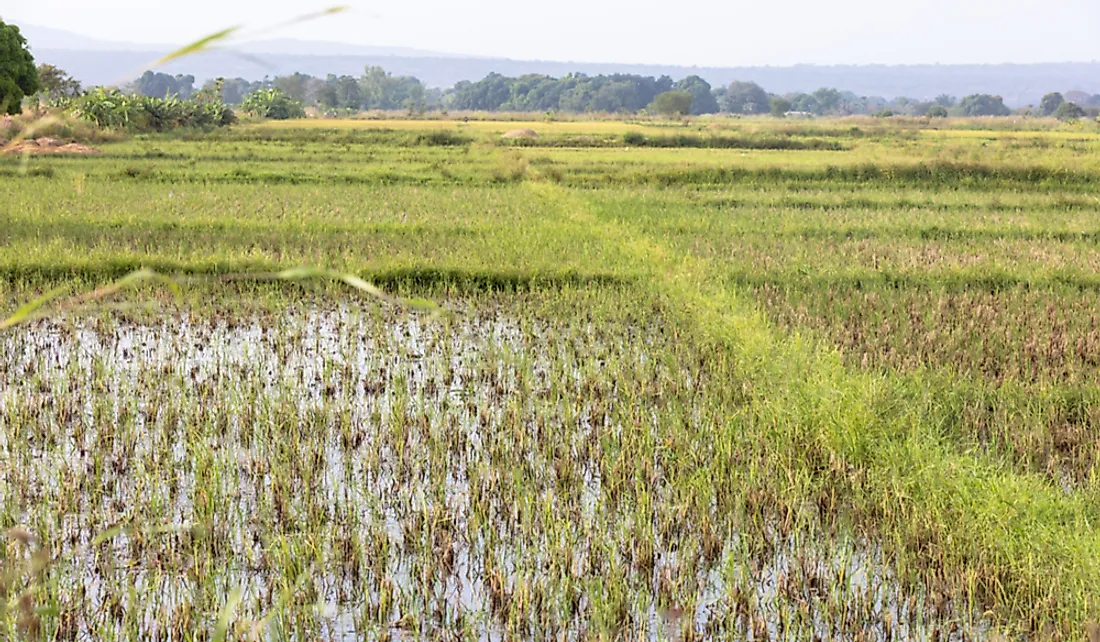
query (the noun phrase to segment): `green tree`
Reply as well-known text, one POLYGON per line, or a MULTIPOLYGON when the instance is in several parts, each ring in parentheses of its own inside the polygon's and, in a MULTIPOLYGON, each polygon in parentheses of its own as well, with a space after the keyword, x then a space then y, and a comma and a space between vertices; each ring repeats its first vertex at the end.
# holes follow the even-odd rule
POLYGON ((335 85, 340 106, 347 109, 358 110, 362 108, 362 101, 359 83, 358 79, 352 76, 344 75, 336 79, 335 85))
POLYGON ((81 83, 67 74, 64 70, 50 64, 41 64, 37 68, 40 87, 40 91, 49 99, 70 98, 78 96, 82 93, 81 83))
POLYGON ((494 111, 499 109, 511 99, 511 82, 509 78, 497 73, 491 73, 482 80, 472 83, 459 83, 456 87, 456 93, 454 107, 461 110, 494 111))
POLYGON ((773 96, 770 101, 770 112, 773 117, 780 118, 784 118, 787 112, 791 111, 792 107, 792 102, 785 98, 778 96, 773 96))
MULTIPOLYGON (((394 76, 387 72, 381 66, 368 66, 359 80, 359 93, 363 109, 395 110, 399 109, 420 110, 425 104, 425 88, 417 78, 406 76, 394 76)), ((481 83, 459 83, 456 87, 456 92, 460 84, 471 89, 469 99, 482 105, 482 102, 501 101, 494 107, 481 106, 475 107, 466 106, 456 107, 462 109, 494 109, 508 100, 509 87, 503 76, 490 74, 500 81, 493 84, 492 97, 471 95, 481 89, 481 83)))
POLYGON ((338 109, 341 105, 340 100, 336 86, 336 76, 332 74, 328 74, 325 85, 319 89, 314 98, 317 104, 323 108, 332 109, 338 109))
POLYGON ((367 66, 364 73, 360 79, 360 93, 364 108, 369 109, 383 109, 382 105, 386 102, 388 93, 389 75, 381 66, 367 66))
POLYGON ((591 102, 592 84, 590 79, 584 78, 582 79, 578 78, 572 86, 561 94, 559 102, 560 109, 565 112, 575 112, 580 113, 589 111, 591 102))
POLYGON ((220 96, 223 102, 228 105, 239 105, 247 95, 259 90, 272 87, 272 81, 266 78, 262 81, 250 81, 240 77, 231 79, 221 78, 208 81, 203 85, 203 90, 212 90, 220 86, 220 96))
POLYGON ((274 86, 292 100, 301 103, 309 103, 313 98, 314 91, 319 83, 317 79, 307 74, 296 72, 294 74, 276 77, 273 82, 274 86))
POLYGON ((830 88, 823 87, 813 92, 813 96, 816 100, 818 104, 818 113, 823 114, 837 111, 840 107, 843 97, 840 91, 830 88))
POLYGON ((0 20, 0 114, 6 113, 14 115, 21 113, 23 100, 25 96, 34 94, 39 91, 40 85, 33 57, 27 47, 27 43, 17 26, 7 24, 0 20))
POLYGON ((986 94, 975 94, 964 97, 959 104, 959 108, 963 115, 968 117, 991 116, 1005 116, 1011 114, 1011 110, 1004 105, 1002 97, 986 94))
POLYGON ((791 100, 792 104, 792 110, 798 112, 811 113, 820 116, 823 112, 820 105, 817 100, 813 95, 803 93, 793 96, 791 100))
POLYGON ((1042 115, 1047 116, 1053 115, 1066 101, 1062 94, 1058 92, 1054 92, 1046 94, 1042 98, 1039 107, 1039 111, 1042 115))
POLYGON ((766 91, 756 83, 752 82, 735 81, 729 87, 725 96, 725 110, 731 113, 742 114, 760 114, 768 112, 770 108, 770 100, 766 91))
MULTIPOLYGON (((691 75, 677 83, 666 75, 658 77, 629 74, 588 75, 575 73, 557 79, 539 74, 529 74, 511 78, 497 73, 492 73, 477 82, 461 81, 439 97, 427 98, 429 92, 414 78, 393 78, 392 82, 402 84, 408 97, 405 104, 420 102, 440 104, 449 109, 494 111, 503 110, 550 112, 560 111, 581 113, 588 112, 626 113, 639 111, 650 106, 658 95, 671 91, 683 91, 692 95, 692 114, 714 113, 719 107, 716 93, 704 79, 691 75)), ((386 79, 380 70, 371 83, 364 82, 365 87, 380 84, 386 79)))
POLYGON ((417 79, 405 77, 409 79, 402 84, 404 93, 403 104, 406 109, 410 112, 417 112, 421 113, 425 111, 427 107, 426 96, 426 90, 423 84, 417 79))
POLYGON ((191 75, 178 75, 174 76, 164 73, 151 71, 147 71, 135 81, 132 87, 135 92, 145 96, 155 98, 176 97, 182 99, 188 99, 194 92, 195 77, 191 75))
POLYGON ((908 104, 907 109, 903 112, 907 115, 918 116, 927 116, 929 111, 934 107, 942 107, 933 102, 925 101, 913 101, 908 104))
POLYGON ((314 99, 318 105, 330 109, 341 109, 358 110, 362 108, 362 99, 360 89, 359 79, 349 75, 337 76, 329 73, 324 83, 317 90, 314 95, 314 99))
MULTIPOLYGON (((630 79, 612 77, 594 79, 598 87, 592 95, 588 108, 589 111, 620 113, 637 112, 651 104, 658 94, 647 94, 644 87, 630 79)), ((688 111, 683 113, 690 113, 690 106, 688 111)))
POLYGON ((948 117, 948 111, 942 104, 934 104, 927 109, 926 116, 930 118, 944 118, 948 117))
POLYGON ((1062 102, 1054 112, 1053 115, 1058 119, 1063 121, 1078 120, 1086 115, 1085 110, 1073 102, 1062 102))
POLYGON ((934 100, 935 103, 947 109, 954 107, 957 103, 957 99, 953 96, 946 94, 939 94, 934 100))
POLYGON ((704 79, 696 75, 691 75, 681 80, 674 85, 674 90, 691 93, 692 99, 692 114, 697 115, 717 113, 720 109, 718 102, 714 95, 711 85, 704 79))
POLYGON ((655 97, 650 107, 653 112, 667 116, 681 116, 690 114, 692 110, 693 98, 692 94, 686 91, 669 91, 660 94, 655 97))

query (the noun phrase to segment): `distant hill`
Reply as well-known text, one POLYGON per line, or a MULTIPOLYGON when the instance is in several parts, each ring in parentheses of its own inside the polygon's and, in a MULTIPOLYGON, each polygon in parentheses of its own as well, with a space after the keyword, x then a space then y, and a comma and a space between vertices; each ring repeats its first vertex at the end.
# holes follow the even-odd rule
MULTIPOLYGON (((931 98, 943 93, 959 96, 978 92, 1002 95, 1011 106, 1037 104, 1045 92, 1077 90, 1100 94, 1100 62, 978 65, 842 65, 830 66, 800 65, 789 67, 693 67, 582 62, 528 61, 470 57, 413 49, 283 39, 254 42, 239 47, 239 52, 223 50, 196 55, 168 65, 158 71, 192 74, 200 81, 220 76, 254 79, 298 72, 322 77, 328 73, 358 75, 366 65, 380 65, 394 74, 416 76, 430 86, 449 87, 462 80, 478 80, 492 72, 513 76, 531 72, 559 76, 575 72, 588 74, 627 73, 679 78, 696 73, 717 87, 738 80, 754 80, 770 92, 784 93, 833 87, 865 96, 931 98)), ((20 25, 38 61, 58 65, 88 86, 129 81, 142 67, 175 47, 171 46, 108 42, 34 25, 20 25)))
MULTIPOLYGON (((250 54, 270 54, 292 56, 383 56, 438 57, 448 58, 457 56, 436 51, 399 47, 385 47, 323 41, 309 41, 284 38, 244 42, 233 46, 232 50, 250 54)), ((137 52, 158 57, 181 46, 180 44, 153 44, 110 41, 93 38, 67 31, 32 25, 20 24, 20 29, 36 56, 46 55, 54 51, 99 52, 137 52)))
POLYGON ((291 39, 274 39, 245 43, 235 48, 251 54, 267 54, 293 56, 391 56, 416 57, 461 58, 467 56, 410 48, 357 45, 345 43, 337 43, 321 41, 310 41, 291 39))
POLYGON ((16 22, 22 34, 27 40, 36 58, 39 52, 57 49, 94 52, 111 51, 141 51, 160 50, 167 51, 173 48, 170 44, 133 43, 108 41, 86 36, 63 30, 16 22))

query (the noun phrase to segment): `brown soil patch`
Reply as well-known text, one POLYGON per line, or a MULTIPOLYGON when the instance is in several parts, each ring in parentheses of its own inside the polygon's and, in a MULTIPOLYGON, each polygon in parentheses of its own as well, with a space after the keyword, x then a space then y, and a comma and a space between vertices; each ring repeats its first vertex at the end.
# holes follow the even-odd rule
POLYGON ((97 155, 103 153, 99 150, 79 143, 65 143, 59 140, 50 138, 41 138, 21 141, 6 149, 4 153, 11 154, 54 155, 58 154, 69 155, 97 155))

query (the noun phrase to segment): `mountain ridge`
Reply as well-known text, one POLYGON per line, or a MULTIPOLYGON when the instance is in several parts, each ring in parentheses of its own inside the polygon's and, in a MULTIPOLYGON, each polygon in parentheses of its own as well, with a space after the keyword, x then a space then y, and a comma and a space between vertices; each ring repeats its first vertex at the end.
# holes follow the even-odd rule
MULTIPOLYGON (((299 55, 330 55, 343 56, 366 55, 397 55, 413 57, 473 57, 457 54, 407 47, 374 46, 349 43, 306 40, 291 38, 273 38, 252 41, 230 42, 226 51, 238 51, 250 54, 299 55)), ((140 43, 100 39, 69 31, 32 24, 15 22, 32 48, 32 54, 35 50, 104 51, 148 52, 160 56, 180 48, 183 43, 140 43)))
MULTIPOLYGON (((570 73, 601 74, 625 73, 679 78, 697 74, 715 86, 748 79, 775 93, 806 92, 822 87, 833 87, 863 96, 906 97, 928 100, 941 93, 959 96, 976 93, 1000 94, 1012 106, 1036 104, 1045 92, 1077 90, 1100 94, 1100 62, 890 65, 818 65, 810 63, 786 66, 727 67, 530 60, 478 57, 402 47, 382 47, 283 38, 245 43, 190 56, 156 69, 170 74, 193 74, 199 83, 218 76, 254 79, 299 72, 322 77, 328 74, 359 75, 367 65, 378 65, 395 74, 415 76, 431 87, 449 87, 462 80, 478 80, 493 72, 509 76, 536 73, 559 77, 570 73)), ((141 69, 177 46, 107 41, 35 25, 20 25, 38 61, 60 66, 86 85, 111 84, 128 81, 135 69, 141 69)))

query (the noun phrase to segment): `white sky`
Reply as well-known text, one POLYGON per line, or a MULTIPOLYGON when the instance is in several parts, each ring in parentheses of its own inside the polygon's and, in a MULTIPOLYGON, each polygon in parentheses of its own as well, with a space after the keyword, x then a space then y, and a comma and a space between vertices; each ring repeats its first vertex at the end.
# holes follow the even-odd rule
MULTIPOLYGON (((345 0, 351 11, 265 36, 339 41, 358 44, 413 47, 454 53, 527 59, 716 66, 867 63, 971 63, 1083 61, 1100 60, 1100 0, 803 0, 708 0, 684 3, 649 0, 553 0, 549 2, 518 2, 514 0, 426 0, 385 3, 345 0)), ((236 23, 259 29, 304 13, 338 4, 339 0, 312 3, 293 0, 0 0, 0 17, 107 39, 133 42, 184 43, 236 23)))

